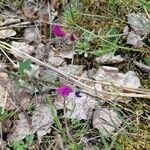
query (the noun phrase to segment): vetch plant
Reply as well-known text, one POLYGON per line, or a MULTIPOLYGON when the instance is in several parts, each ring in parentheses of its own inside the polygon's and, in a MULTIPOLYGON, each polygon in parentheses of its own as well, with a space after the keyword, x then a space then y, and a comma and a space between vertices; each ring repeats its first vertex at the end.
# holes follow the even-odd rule
POLYGON ((82 36, 82 39, 84 40, 78 40, 76 44, 76 49, 74 50, 80 54, 83 54, 85 58, 86 57, 87 57, 90 50, 90 42, 92 38, 92 34, 85 31, 82 36))
MULTIPOLYGON (((62 85, 56 90, 58 94, 64 97, 68 96, 69 94, 73 92, 73 90, 70 86, 66 85, 62 85)), ((75 96, 78 97, 82 97, 81 94, 82 93, 78 90, 76 91, 75 92, 75 96)))
POLYGON ((115 53, 118 49, 118 48, 117 44, 120 38, 118 29, 114 27, 111 27, 110 29, 109 27, 106 33, 106 35, 107 35, 105 40, 101 43, 100 48, 92 52, 92 54, 96 55, 97 56, 101 56, 107 53, 111 52, 115 53))
POLYGON ((84 54, 84 56, 87 56, 88 52, 90 49, 90 44, 89 43, 84 41, 85 42, 78 41, 76 45, 76 50, 74 50, 80 54, 84 54))
POLYGON ((64 85, 60 86, 57 90, 57 93, 62 96, 63 96, 64 100, 63 98, 63 103, 64 117, 65 124, 66 132, 72 143, 74 143, 74 139, 72 137, 70 133, 70 131, 67 120, 66 115, 67 117, 66 113, 67 115, 66 104, 66 97, 70 95, 69 94, 73 92, 73 90, 70 86, 66 85, 64 85))
POLYGON ((54 25, 52 28, 52 32, 56 38, 63 38, 68 40, 73 43, 75 42, 77 38, 75 34, 73 33, 68 33, 63 31, 60 25, 56 24, 58 25, 54 25))
POLYGON ((62 30, 60 26, 59 25, 55 25, 52 27, 52 31, 55 37, 65 37, 65 32, 63 31, 62 30))

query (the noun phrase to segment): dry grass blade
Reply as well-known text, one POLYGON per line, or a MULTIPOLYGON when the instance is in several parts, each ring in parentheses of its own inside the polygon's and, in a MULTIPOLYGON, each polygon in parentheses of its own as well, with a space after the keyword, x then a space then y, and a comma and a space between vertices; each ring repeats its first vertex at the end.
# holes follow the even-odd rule
MULTIPOLYGON (((0 30, 9 29, 17 27, 24 27, 24 28, 29 26, 31 23, 32 22, 26 21, 23 22, 12 24, 8 26, 0 26, 0 30)), ((42 21, 43 20, 38 20, 34 22, 36 24, 36 26, 40 26, 40 25, 42 21)), ((35 26, 35 25, 31 25, 34 26, 35 26)))
POLYGON ((22 56, 22 58, 30 59, 33 62, 38 64, 39 65, 44 66, 56 72, 65 78, 72 82, 76 85, 82 89, 87 93, 89 93, 90 92, 94 97, 95 93, 97 97, 102 98, 101 94, 107 94, 116 96, 125 97, 131 97, 146 98, 150 99, 150 92, 146 92, 142 94, 130 93, 125 93, 119 92, 115 93, 103 91, 98 91, 100 90, 95 91, 95 88, 87 85, 88 84, 83 83, 80 81, 79 81, 75 78, 71 76, 67 77, 69 76, 64 72, 58 69, 57 68, 50 65, 35 58, 20 50, 15 48, 8 44, 2 41, 0 41, 0 47, 5 49, 9 50, 13 48, 13 50, 17 53, 21 54, 22 56))
MULTIPOLYGON (((96 83, 100 84, 107 85, 122 89, 127 91, 132 92, 143 94, 144 94, 148 93, 146 94, 150 93, 150 90, 146 89, 138 88, 138 89, 126 87, 116 85, 118 84, 113 84, 109 82, 100 81, 96 80, 98 81, 94 80, 93 80, 86 78, 82 78, 81 80, 87 81, 92 83, 96 83)), ((71 75, 72 77, 78 80, 80 79, 80 76, 71 75)))

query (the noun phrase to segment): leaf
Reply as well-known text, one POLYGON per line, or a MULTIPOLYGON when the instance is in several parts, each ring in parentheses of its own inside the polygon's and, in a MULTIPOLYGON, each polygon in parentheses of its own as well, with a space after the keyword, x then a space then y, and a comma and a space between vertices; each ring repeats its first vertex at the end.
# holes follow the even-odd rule
MULTIPOLYGON (((50 52, 48 60, 48 63, 56 67, 57 67, 61 66, 64 61, 65 61, 62 57, 58 56, 55 55, 54 52, 50 52)), ((62 56, 62 55, 61 54, 61 56, 62 56)))
POLYGON ((25 41, 29 43, 34 42, 38 42, 39 39, 40 41, 40 30, 39 32, 38 28, 32 28, 34 27, 30 28, 26 28, 24 31, 24 35, 23 36, 25 41))
POLYGON ((43 44, 43 43, 39 43, 41 44, 38 44, 36 50, 32 53, 36 56, 34 57, 42 61, 48 60, 47 59, 49 56, 49 49, 47 49, 46 45, 43 44))
POLYGON ((143 44, 142 39, 140 35, 135 34, 135 33, 136 32, 133 31, 129 32, 129 33, 127 37, 127 44, 131 44, 132 45, 136 48, 144 47, 143 46, 144 42, 143 44))
POLYGON ((110 52, 105 54, 104 55, 97 58, 96 57, 96 61, 97 63, 106 64, 110 64, 119 63, 125 60, 120 56, 122 55, 116 55, 115 57, 113 52, 110 52))
MULTIPOLYGON (((94 99, 92 97, 85 95, 87 94, 81 93, 81 95, 80 93, 81 97, 78 97, 74 94, 76 93, 70 93, 69 96, 68 95, 65 101, 67 110, 66 118, 67 117, 69 118, 81 120, 82 119, 86 120, 90 118, 92 114, 92 109, 94 109, 98 104, 98 102, 94 99)), ((64 107, 63 102, 64 100, 60 98, 61 99, 56 99, 54 105, 55 103, 56 108, 61 109, 65 108, 64 107)))
POLYGON ((109 145, 105 137, 107 137, 103 135, 103 132, 102 134, 100 130, 99 129, 101 139, 103 144, 104 144, 105 149, 109 149, 109 145))
POLYGON ((111 83, 112 82, 113 83, 118 79, 117 74, 119 73, 119 69, 117 67, 103 66, 99 68, 96 73, 93 77, 95 78, 93 79, 104 81, 110 82, 111 83))
POLYGON ((16 141, 14 142, 9 145, 11 147, 17 150, 26 150, 28 146, 30 146, 31 145, 33 141, 34 135, 29 135, 25 137, 25 142, 22 141, 24 140, 16 141))
POLYGON ((115 141, 114 142, 114 146, 116 150, 123 150, 123 149, 122 145, 121 145, 115 141))
POLYGON ((109 28, 106 34, 106 38, 107 37, 104 42, 102 42, 101 46, 98 50, 93 52, 93 54, 97 56, 101 56, 107 53, 111 52, 115 52, 118 48, 117 43, 119 39, 119 36, 116 34, 119 34, 118 29, 114 27, 110 27, 112 28, 109 28))
POLYGON ((137 75, 136 75, 134 71, 129 71, 124 74, 123 73, 119 73, 119 69, 115 67, 103 66, 99 68, 97 72, 93 77, 94 77, 94 79, 102 81, 105 81, 112 84, 117 84, 119 86, 134 88, 137 88, 141 86, 140 80, 137 75))
POLYGON ((142 14, 131 13, 127 15, 128 19, 128 23, 130 26, 132 30, 132 32, 133 30, 135 34, 138 35, 142 36, 143 34, 143 36, 148 34, 149 32, 150 34, 150 25, 148 19, 142 14))
POLYGON ((83 54, 90 50, 90 46, 89 42, 83 41, 84 42, 77 41, 76 47, 75 51, 79 53, 79 54, 83 54))
POLYGON ((98 129, 102 135, 103 136, 108 136, 114 131, 118 129, 122 122, 117 113, 112 110, 106 109, 108 108, 103 108, 95 110, 94 114, 93 115, 93 127, 98 129))
POLYGON ((41 104, 38 106, 37 106, 33 115, 32 120, 33 133, 37 132, 37 134, 39 142, 41 142, 42 137, 48 133, 52 132, 51 131, 51 126, 53 122, 53 117, 48 107, 49 106, 45 106, 41 104))
POLYGON ((8 135, 8 140, 9 142, 18 141, 23 139, 28 135, 32 134, 32 132, 29 122, 23 113, 19 113, 21 114, 18 114, 19 118, 20 119, 13 122, 15 122, 14 125, 14 129, 16 130, 13 130, 13 133, 8 135))
POLYGON ((22 59, 22 54, 16 52, 14 49, 18 49, 28 54, 30 54, 34 53, 35 48, 33 48, 35 47, 28 44, 25 42, 20 42, 12 41, 11 47, 12 45, 11 52, 15 57, 20 58, 21 57, 22 59))
POLYGON ((21 139, 21 141, 16 141, 14 142, 9 146, 17 150, 26 150, 26 148, 24 143, 21 139))
POLYGON ((138 75, 137 77, 134 71, 128 71, 128 72, 124 74, 120 74, 120 78, 117 82, 118 85, 120 86, 132 88, 136 88, 134 89, 141 87, 140 78, 139 80, 138 75))
POLYGON ((59 54, 55 55, 62 58, 65 58, 72 59, 75 53, 73 49, 69 48, 69 50, 62 50, 62 49, 58 52, 57 53, 59 54))
POLYGON ((69 75, 72 74, 70 75, 75 75, 79 76, 83 74, 83 70, 84 66, 82 65, 65 65, 67 66, 59 67, 59 69, 63 71, 67 74, 69 75))
POLYGON ((19 66, 18 71, 20 75, 24 75, 25 74, 25 70, 30 70, 31 68, 31 62, 32 64, 31 60, 27 60, 29 59, 25 60, 21 62, 19 62, 19 66))
POLYGON ((129 26, 127 25, 126 25, 123 30, 123 35, 126 36, 129 34, 130 30, 129 26))
POLYGON ((32 69, 28 70, 29 69, 25 70, 25 72, 29 77, 33 77, 38 78, 39 74, 39 66, 32 64, 31 63, 31 68, 32 69))
POLYGON ((2 108, 0 106, 0 122, 3 122, 10 114, 9 115, 8 111, 4 111, 2 114, 2 108))
POLYGON ((54 120, 54 121, 56 124, 59 130, 62 131, 62 126, 56 113, 56 109, 55 109, 50 97, 48 97, 49 108, 54 120))
POLYGON ((7 74, 5 73, 0 73, 0 107, 5 108, 5 110, 14 110, 15 108, 14 104, 13 106, 11 102, 12 101, 12 97, 10 96, 8 92, 12 92, 13 94, 14 90, 14 89, 12 85, 9 81, 9 78, 7 74))
MULTIPOLYGON (((113 93, 121 93, 123 89, 118 87, 130 88, 139 88, 141 85, 139 77, 136 75, 134 71, 129 71, 124 74, 125 73, 120 73, 118 68, 114 67, 107 66, 103 66, 99 68, 96 73, 92 75, 92 79, 93 78, 98 81, 102 81, 111 84, 109 85, 102 85, 102 87, 101 91, 105 91, 113 93), (117 86, 114 86, 115 85, 117 86)), ((116 101, 127 102, 131 100, 131 98, 117 96, 113 95, 105 94, 101 94, 104 100, 106 99, 110 101, 116 101)))
POLYGON ((135 61, 132 62, 137 66, 137 67, 146 72, 150 72, 150 66, 148 65, 146 65, 143 63, 135 61))
POLYGON ((18 23, 22 22, 21 21, 21 19, 19 18, 12 18, 15 16, 9 16, 9 18, 6 18, 4 24, 4 25, 8 25, 18 23))
POLYGON ((144 62, 148 64, 149 66, 150 64, 150 58, 149 57, 145 57, 147 58, 144 58, 144 62))
POLYGON ((25 137, 25 144, 27 145, 31 145, 33 143, 34 135, 29 135, 25 137))
POLYGON ((114 39, 116 40, 112 40, 111 42, 107 41, 109 42, 103 42, 101 46, 102 47, 97 50, 93 52, 92 53, 97 56, 101 56, 109 52, 113 52, 117 51, 118 48, 117 43, 118 39, 114 39))
POLYGON ((115 27, 111 27, 109 31, 108 31, 106 35, 108 36, 108 41, 113 42, 111 41, 117 40, 117 36, 118 38, 117 34, 119 34, 119 32, 117 28, 115 27))
POLYGON ((5 30, 0 30, 0 39, 5 39, 16 35, 16 31, 12 29, 7 29, 5 30))
POLYGON ((94 32, 89 33, 91 32, 84 31, 83 36, 85 44, 86 43, 88 43, 92 38, 92 33, 94 32))

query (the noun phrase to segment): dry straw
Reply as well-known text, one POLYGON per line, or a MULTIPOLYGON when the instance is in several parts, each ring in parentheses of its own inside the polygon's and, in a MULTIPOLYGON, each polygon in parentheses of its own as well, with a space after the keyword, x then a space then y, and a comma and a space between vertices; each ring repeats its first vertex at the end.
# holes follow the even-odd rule
POLYGON ((28 54, 12 46, 5 42, 1 41, 0 42, 0 47, 4 49, 9 50, 11 53, 11 49, 21 57, 26 59, 30 59, 33 62, 39 65, 39 66, 43 66, 48 68, 56 72, 65 79, 67 79, 72 83, 77 86, 86 93, 87 93, 93 96, 100 97, 98 98, 103 99, 103 96, 101 95, 106 95, 106 94, 118 97, 133 97, 142 98, 146 98, 150 99, 150 90, 146 89, 142 89, 140 88, 136 89, 132 88, 121 87, 113 84, 112 86, 111 83, 96 81, 91 80, 86 78, 82 78, 82 81, 78 80, 81 77, 77 76, 74 76, 72 75, 68 77, 68 74, 67 74, 59 69, 47 63, 41 61, 36 58, 35 58, 28 54), (122 89, 124 89, 129 92, 119 92, 121 91, 112 92, 97 90, 96 91, 94 86, 92 87, 88 85, 87 84, 82 82, 83 80, 88 81, 94 83, 99 83, 108 85, 122 89))

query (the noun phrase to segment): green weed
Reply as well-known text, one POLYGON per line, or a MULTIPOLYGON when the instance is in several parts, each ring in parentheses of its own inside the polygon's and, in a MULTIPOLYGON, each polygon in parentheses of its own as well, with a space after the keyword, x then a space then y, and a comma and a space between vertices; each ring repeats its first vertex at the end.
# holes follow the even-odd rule
POLYGON ((31 60, 24 60, 20 62, 19 63, 18 73, 22 76, 25 75, 25 71, 27 70, 31 70, 31 62, 32 64, 31 60))
MULTIPOLYGON (((13 150, 27 150, 29 146, 31 146, 33 143, 34 135, 30 135, 26 136, 24 140, 16 141, 10 144, 9 147, 13 150)), ((35 150, 34 148, 33 150, 35 150)))
POLYGON ((150 13, 150 3, 145 1, 146 0, 138 0, 143 6, 147 8, 150 13))

